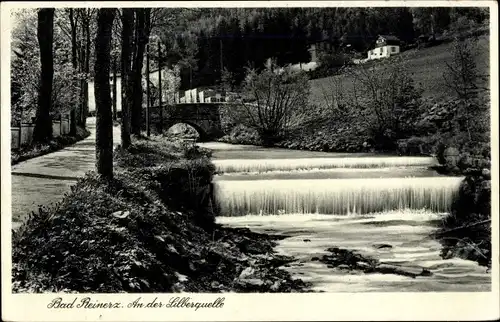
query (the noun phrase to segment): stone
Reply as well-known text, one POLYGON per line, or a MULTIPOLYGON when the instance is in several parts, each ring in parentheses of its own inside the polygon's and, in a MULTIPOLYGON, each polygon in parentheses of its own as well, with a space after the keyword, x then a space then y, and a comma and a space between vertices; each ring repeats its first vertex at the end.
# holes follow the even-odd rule
POLYGON ((264 285, 264 281, 263 281, 260 279, 255 278, 252 278, 248 279, 243 279, 240 281, 244 283, 244 284, 256 286, 260 286, 264 285))
POLYGON ((365 262, 359 261, 355 263, 357 264, 356 265, 361 268, 367 268, 371 267, 371 265, 365 262))
POLYGON ((129 211, 117 211, 113 213, 112 212, 112 216, 113 216, 119 219, 124 219, 128 217, 130 213, 129 211))
POLYGON ((241 279, 245 279, 251 276, 255 273, 255 269, 251 267, 247 267, 241 272, 239 278, 241 279))
POLYGON ((483 169, 483 171, 481 171, 481 173, 485 179, 491 179, 491 173, 490 169, 485 169, 487 168, 483 169))
POLYGON ((459 151, 457 148, 451 147, 447 147, 449 148, 446 148, 443 154, 447 164, 451 167, 455 167, 458 163, 459 159, 459 151))
POLYGON ((381 273, 388 274, 393 274, 411 277, 414 278, 418 276, 428 276, 432 275, 432 273, 426 269, 421 268, 417 267, 411 267, 405 266, 405 267, 387 264, 380 264, 374 269, 377 271, 381 273))
POLYGON ((392 248, 392 246, 388 244, 384 244, 383 243, 379 244, 374 244, 373 247, 377 249, 392 248))
POLYGON ((305 239, 302 241, 307 242, 311 242, 311 240, 309 239, 305 239))
POLYGON ((349 266, 345 264, 340 264, 342 265, 338 265, 337 268, 340 269, 350 269, 350 267, 349 266))
POLYGON ((312 256, 311 261, 319 261, 320 260, 319 257, 315 257, 317 256, 313 257, 312 256))

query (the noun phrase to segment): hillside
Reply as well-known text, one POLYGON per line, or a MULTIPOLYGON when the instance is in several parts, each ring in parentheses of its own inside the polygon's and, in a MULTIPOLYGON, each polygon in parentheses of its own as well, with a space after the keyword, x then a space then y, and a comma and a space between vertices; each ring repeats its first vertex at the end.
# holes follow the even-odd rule
MULTIPOLYGON (((401 53, 401 56, 404 57, 409 69, 413 74, 413 79, 423 90, 423 98, 439 100, 453 95, 447 87, 442 73, 447 69, 446 63, 452 60, 453 43, 445 43, 437 46, 418 50, 414 49, 401 53)), ((311 102, 319 105, 324 104, 324 92, 330 88, 332 83, 340 79, 345 92, 352 88, 352 78, 345 75, 336 76, 310 80, 311 90, 311 102)), ((479 39, 477 51, 477 68, 485 75, 489 75, 489 39, 486 35, 479 39)))

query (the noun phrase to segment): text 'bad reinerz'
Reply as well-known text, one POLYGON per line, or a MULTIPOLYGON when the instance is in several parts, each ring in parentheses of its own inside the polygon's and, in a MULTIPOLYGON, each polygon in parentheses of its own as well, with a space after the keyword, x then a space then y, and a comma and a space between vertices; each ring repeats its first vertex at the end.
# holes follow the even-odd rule
POLYGON ((46 307, 50 309, 64 309, 68 308, 85 309, 117 309, 126 308, 130 309, 151 308, 189 308, 197 310, 201 308, 223 308, 225 297, 219 297, 211 302, 200 302, 194 301, 189 297, 171 297, 167 303, 163 303, 156 297, 151 301, 145 301, 140 297, 129 303, 125 307, 122 303, 109 301, 107 302, 94 300, 89 297, 82 298, 78 301, 76 297, 71 301, 64 301, 60 296, 52 300, 46 307))

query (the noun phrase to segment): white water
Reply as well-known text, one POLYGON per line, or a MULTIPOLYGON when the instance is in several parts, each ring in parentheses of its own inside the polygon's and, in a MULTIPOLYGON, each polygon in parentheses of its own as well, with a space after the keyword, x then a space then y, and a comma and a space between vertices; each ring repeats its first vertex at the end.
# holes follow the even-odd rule
POLYGON ((351 154, 331 154, 240 146, 213 144, 206 146, 214 149, 215 161, 220 171, 229 173, 217 177, 214 182, 216 199, 223 216, 217 219, 221 223, 236 227, 247 227, 255 231, 280 234, 288 237, 278 242, 277 253, 294 256, 297 261, 285 269, 291 272, 293 276, 311 282, 313 290, 331 292, 440 291, 490 291, 491 276, 485 269, 474 262, 457 259, 443 260, 440 255, 441 245, 430 236, 439 220, 448 212, 454 195, 458 189, 461 178, 440 176, 424 167, 436 163, 432 158, 416 158, 351 154), (383 263, 401 266, 404 270, 417 271, 425 268, 433 272, 432 276, 414 278, 391 274, 367 274, 330 268, 325 264, 310 259, 326 254, 329 247, 346 248, 374 258, 383 263), (387 243, 391 248, 376 249, 374 244, 387 243))
POLYGON ((290 170, 299 170, 306 169, 310 170, 317 169, 348 168, 378 168, 402 166, 428 166, 436 164, 436 159, 429 157, 399 157, 382 156, 378 157, 348 157, 326 158, 308 158, 286 159, 241 159, 219 160, 213 160, 218 171, 225 173, 238 172, 264 172, 290 170))
POLYGON ((396 211, 365 216, 355 215, 313 215, 295 214, 267 216, 219 217, 219 222, 237 227, 246 227, 258 232, 283 234, 291 237, 278 242, 276 250, 279 254, 297 257, 296 263, 285 269, 297 277, 313 283, 313 290, 329 292, 406 292, 429 291, 490 291, 491 276, 485 269, 474 262, 458 259, 443 260, 439 254, 442 245, 428 236, 435 229, 433 223, 444 215, 423 211, 396 211), (377 273, 367 274, 329 268, 324 264, 310 259, 326 254, 329 247, 346 248, 377 259, 383 263, 400 266, 407 270, 429 269, 434 275, 414 278, 390 274, 381 274, 377 273), (389 244, 392 248, 377 249, 373 246, 380 243, 389 244))
POLYGON ((362 214, 400 209, 428 209, 439 212, 447 211, 451 205, 452 198, 459 186, 461 178, 453 177, 442 177, 429 180, 429 178, 385 178, 325 179, 277 180, 215 181, 214 185, 218 204, 222 214, 229 216, 239 216, 251 214, 307 213, 336 214, 342 214, 355 213, 362 214))

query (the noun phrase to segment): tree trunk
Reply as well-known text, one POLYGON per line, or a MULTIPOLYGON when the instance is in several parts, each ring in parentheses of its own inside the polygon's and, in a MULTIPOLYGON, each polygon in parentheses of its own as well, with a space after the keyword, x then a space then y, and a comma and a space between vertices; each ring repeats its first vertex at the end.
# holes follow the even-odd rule
POLYGON ((116 59, 114 56, 113 61, 113 85, 112 89, 113 95, 112 94, 113 102, 112 100, 113 106, 113 120, 116 121, 117 119, 117 72, 116 59))
MULTIPOLYGON (((83 126, 83 113, 85 101, 85 89, 84 91, 86 81, 85 79, 81 79, 80 84, 80 93, 79 108, 77 117, 77 121, 78 125, 83 126)), ((85 50, 84 46, 81 46, 80 51, 80 72, 82 75, 85 71, 85 50)))
MULTIPOLYGON (((88 78, 90 71, 90 50, 91 46, 90 27, 90 16, 87 17, 87 22, 85 27, 86 31, 85 32, 86 36, 85 53, 85 72, 88 78)), ((89 109, 88 103, 89 101, 89 87, 88 80, 85 80, 83 89, 84 97, 83 95, 84 101, 82 115, 82 125, 86 128, 86 120, 88 115, 89 109)), ((90 10, 89 8, 85 10, 90 10)), ((109 78, 109 73, 108 76, 109 78)))
POLYGON ((158 132, 163 135, 163 116, 162 97, 162 79, 161 75, 162 65, 161 44, 161 43, 158 39, 158 94, 159 92, 158 97, 159 117, 158 132))
POLYGON ((53 8, 45 8, 38 11, 38 19, 37 36, 40 49, 41 73, 41 80, 38 98, 38 106, 36 114, 36 119, 33 137, 34 142, 45 142, 52 138, 52 123, 50 113, 52 97, 53 77, 54 72, 53 59, 53 32, 54 10, 53 8))
POLYGON ((131 125, 131 130, 132 134, 140 135, 142 120, 142 104, 143 100, 142 81, 142 72, 145 48, 149 40, 150 22, 150 9, 146 8, 142 8, 138 9, 135 9, 137 14, 136 37, 136 45, 132 71, 133 77, 133 101, 131 115, 132 122, 131 125))
MULTIPOLYGON (((74 15, 74 9, 70 7, 69 12, 69 17, 71 29, 72 58, 72 64, 74 72, 77 73, 78 71, 77 50, 78 52, 77 37, 77 21, 74 15)), ((75 93, 75 101, 73 102, 73 106, 71 106, 70 119, 70 130, 69 134, 74 136, 76 133, 76 110, 78 103, 77 93, 75 93)), ((75 88, 78 88, 78 79, 75 79, 75 88)))
POLYGON ((147 96, 146 103, 146 131, 148 138, 150 135, 150 112, 151 108, 150 99, 151 95, 150 88, 150 54, 149 45, 147 46, 146 59, 146 81, 147 93, 146 98, 147 96))
POLYGON ((97 33, 95 47, 95 94, 96 116, 96 150, 97 172, 103 176, 111 179, 113 175, 113 144, 111 98, 109 78, 110 68, 111 32, 116 9, 106 8, 104 9, 99 9, 97 21, 97 33))
POLYGON ((130 112, 132 104, 133 94, 132 90, 130 65, 131 55, 133 20, 133 9, 129 8, 123 8, 122 15, 122 28, 121 39, 122 43, 121 54, 121 81, 122 103, 121 142, 123 148, 127 148, 131 145, 130 132, 130 112))

